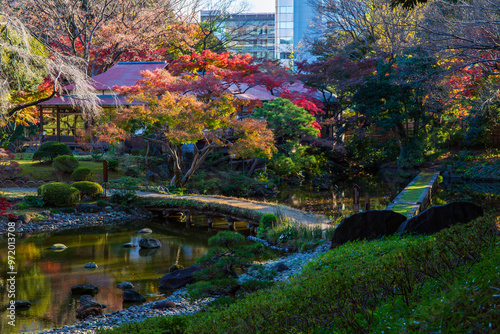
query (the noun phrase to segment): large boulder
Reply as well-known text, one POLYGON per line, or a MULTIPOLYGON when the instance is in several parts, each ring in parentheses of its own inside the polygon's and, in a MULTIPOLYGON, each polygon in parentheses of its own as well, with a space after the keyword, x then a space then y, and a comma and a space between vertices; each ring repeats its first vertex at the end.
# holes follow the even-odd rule
POLYGON ((444 205, 431 207, 414 217, 401 224, 398 230, 399 233, 411 233, 427 235, 435 233, 443 229, 459 223, 467 223, 483 215, 483 209, 478 205, 471 202, 463 201, 456 201, 444 205))
POLYGON ((83 295, 93 295, 97 294, 99 290, 97 286, 90 284, 79 284, 71 287, 71 292, 72 294, 83 295))
POLYGON ((31 305, 30 301, 22 300, 18 301, 15 301, 14 304, 15 308, 18 309, 27 309, 31 307, 31 305))
POLYGON ((145 302, 146 300, 146 298, 134 290, 124 290, 122 295, 124 303, 125 302, 145 302))
POLYGON ((195 265, 193 265, 186 269, 177 270, 171 273, 164 275, 160 280, 159 287, 161 290, 172 289, 177 289, 182 287, 189 283, 191 283, 194 279, 194 273, 200 270, 202 270, 195 265))
POLYGON ((135 287, 134 286, 131 282, 127 281, 125 281, 118 284, 117 283, 117 288, 123 290, 123 291, 127 290, 131 290, 135 287))
POLYGON ((90 317, 99 316, 103 314, 103 309, 106 308, 106 305, 100 304, 96 301, 89 295, 84 295, 80 297, 80 307, 76 309, 75 314, 76 312, 76 318, 81 320, 90 317))
POLYGON ((372 239, 393 234, 398 230, 398 227, 407 219, 404 215, 388 210, 371 210, 352 215, 349 217, 342 220, 342 221, 336 229, 332 241, 332 248, 336 247, 349 241, 368 239, 372 239))
POLYGON ((152 304, 151 307, 153 309, 159 309, 176 308, 178 305, 174 302, 169 300, 163 299, 165 300, 162 300, 152 304))
POLYGON ((161 247, 161 243, 158 239, 148 238, 144 238, 139 241, 139 247, 148 249, 159 248, 161 247))

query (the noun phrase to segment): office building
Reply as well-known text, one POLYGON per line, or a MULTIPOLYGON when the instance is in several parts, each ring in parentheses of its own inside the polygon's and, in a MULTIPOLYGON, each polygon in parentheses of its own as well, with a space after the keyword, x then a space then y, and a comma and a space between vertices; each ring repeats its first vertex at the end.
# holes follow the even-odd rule
POLYGON ((231 39, 227 46, 228 51, 237 54, 249 54, 255 58, 275 59, 275 13, 250 13, 230 14, 226 17, 219 11, 207 11, 200 11, 200 21, 214 20, 221 20, 220 29, 216 36, 221 39, 231 35, 231 39))
POLYGON ((276 57, 281 61, 283 65, 288 66, 291 62, 292 51, 293 53, 293 59, 300 61, 305 59, 310 60, 314 60, 314 58, 308 51, 310 43, 309 39, 314 38, 314 32, 312 28, 315 18, 315 12, 312 6, 305 0, 276 0, 276 57))

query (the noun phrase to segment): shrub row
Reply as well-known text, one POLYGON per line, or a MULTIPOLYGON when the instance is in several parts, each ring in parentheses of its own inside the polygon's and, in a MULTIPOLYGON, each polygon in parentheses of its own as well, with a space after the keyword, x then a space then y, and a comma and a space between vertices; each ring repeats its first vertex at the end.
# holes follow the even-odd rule
POLYGON ((60 207, 73 206, 80 202, 81 196, 88 196, 93 198, 100 197, 103 192, 103 187, 96 183, 85 181, 75 182, 70 185, 59 182, 48 183, 41 186, 37 189, 38 196, 43 199, 43 202, 50 206, 60 207))

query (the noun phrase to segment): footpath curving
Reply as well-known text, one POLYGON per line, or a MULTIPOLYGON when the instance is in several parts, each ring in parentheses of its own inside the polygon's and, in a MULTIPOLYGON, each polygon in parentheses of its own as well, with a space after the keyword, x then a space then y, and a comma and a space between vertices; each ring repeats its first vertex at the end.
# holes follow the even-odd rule
POLYGON ((145 199, 151 200, 150 208, 156 206, 159 208, 166 206, 168 207, 179 206, 187 210, 199 208, 199 211, 214 209, 221 214, 234 215, 248 213, 252 216, 259 217, 266 213, 273 214, 278 213, 284 217, 292 219, 302 223, 313 225, 319 224, 326 225, 329 219, 325 216, 306 212, 286 206, 278 204, 217 196, 185 195, 173 195, 144 192, 138 191, 137 195, 145 199))
POLYGON ((413 217, 423 211, 429 206, 433 190, 434 190, 438 183, 439 172, 432 170, 424 171, 417 175, 408 185, 394 200, 386 209, 402 214, 409 218, 413 217))
MULTIPOLYGON (((280 204, 233 198, 218 196, 184 195, 160 194, 151 192, 137 191, 137 195, 150 201, 150 207, 156 205, 159 207, 165 206, 172 207, 177 205, 187 210, 199 208, 201 212, 205 209, 216 208, 218 213, 238 216, 238 213, 248 213, 250 217, 257 218, 267 213, 274 214, 278 213, 284 216, 302 223, 314 225, 317 224, 324 224, 326 226, 329 220, 326 216, 306 212, 280 204)), ((28 194, 36 195, 36 189, 28 188, 0 188, 0 190, 15 192, 22 192, 28 194)), ((108 189, 108 195, 113 193, 113 189, 108 189)))

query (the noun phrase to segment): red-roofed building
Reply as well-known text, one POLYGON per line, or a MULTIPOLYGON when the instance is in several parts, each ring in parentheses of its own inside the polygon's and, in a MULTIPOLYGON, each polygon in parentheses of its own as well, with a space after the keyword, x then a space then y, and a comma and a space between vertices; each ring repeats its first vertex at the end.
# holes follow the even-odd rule
MULTIPOLYGON (((90 122, 108 122, 112 120, 114 112, 118 106, 126 106, 140 104, 140 102, 128 102, 124 98, 119 96, 113 91, 113 87, 118 86, 132 86, 142 79, 141 72, 147 70, 152 71, 166 67, 166 61, 151 61, 149 62, 119 62, 107 71, 91 78, 91 83, 98 92, 101 106, 103 107, 104 113, 96 119, 91 120, 90 122)), ((71 101, 69 97, 56 97, 38 105, 40 112, 40 132, 42 137, 42 141, 56 141, 63 142, 72 147, 80 146, 75 141, 75 137, 79 130, 85 129, 88 121, 84 120, 82 113, 78 109, 78 104, 86 102, 84 101, 71 101)), ((69 84, 66 89, 71 90, 74 86, 69 84)))

